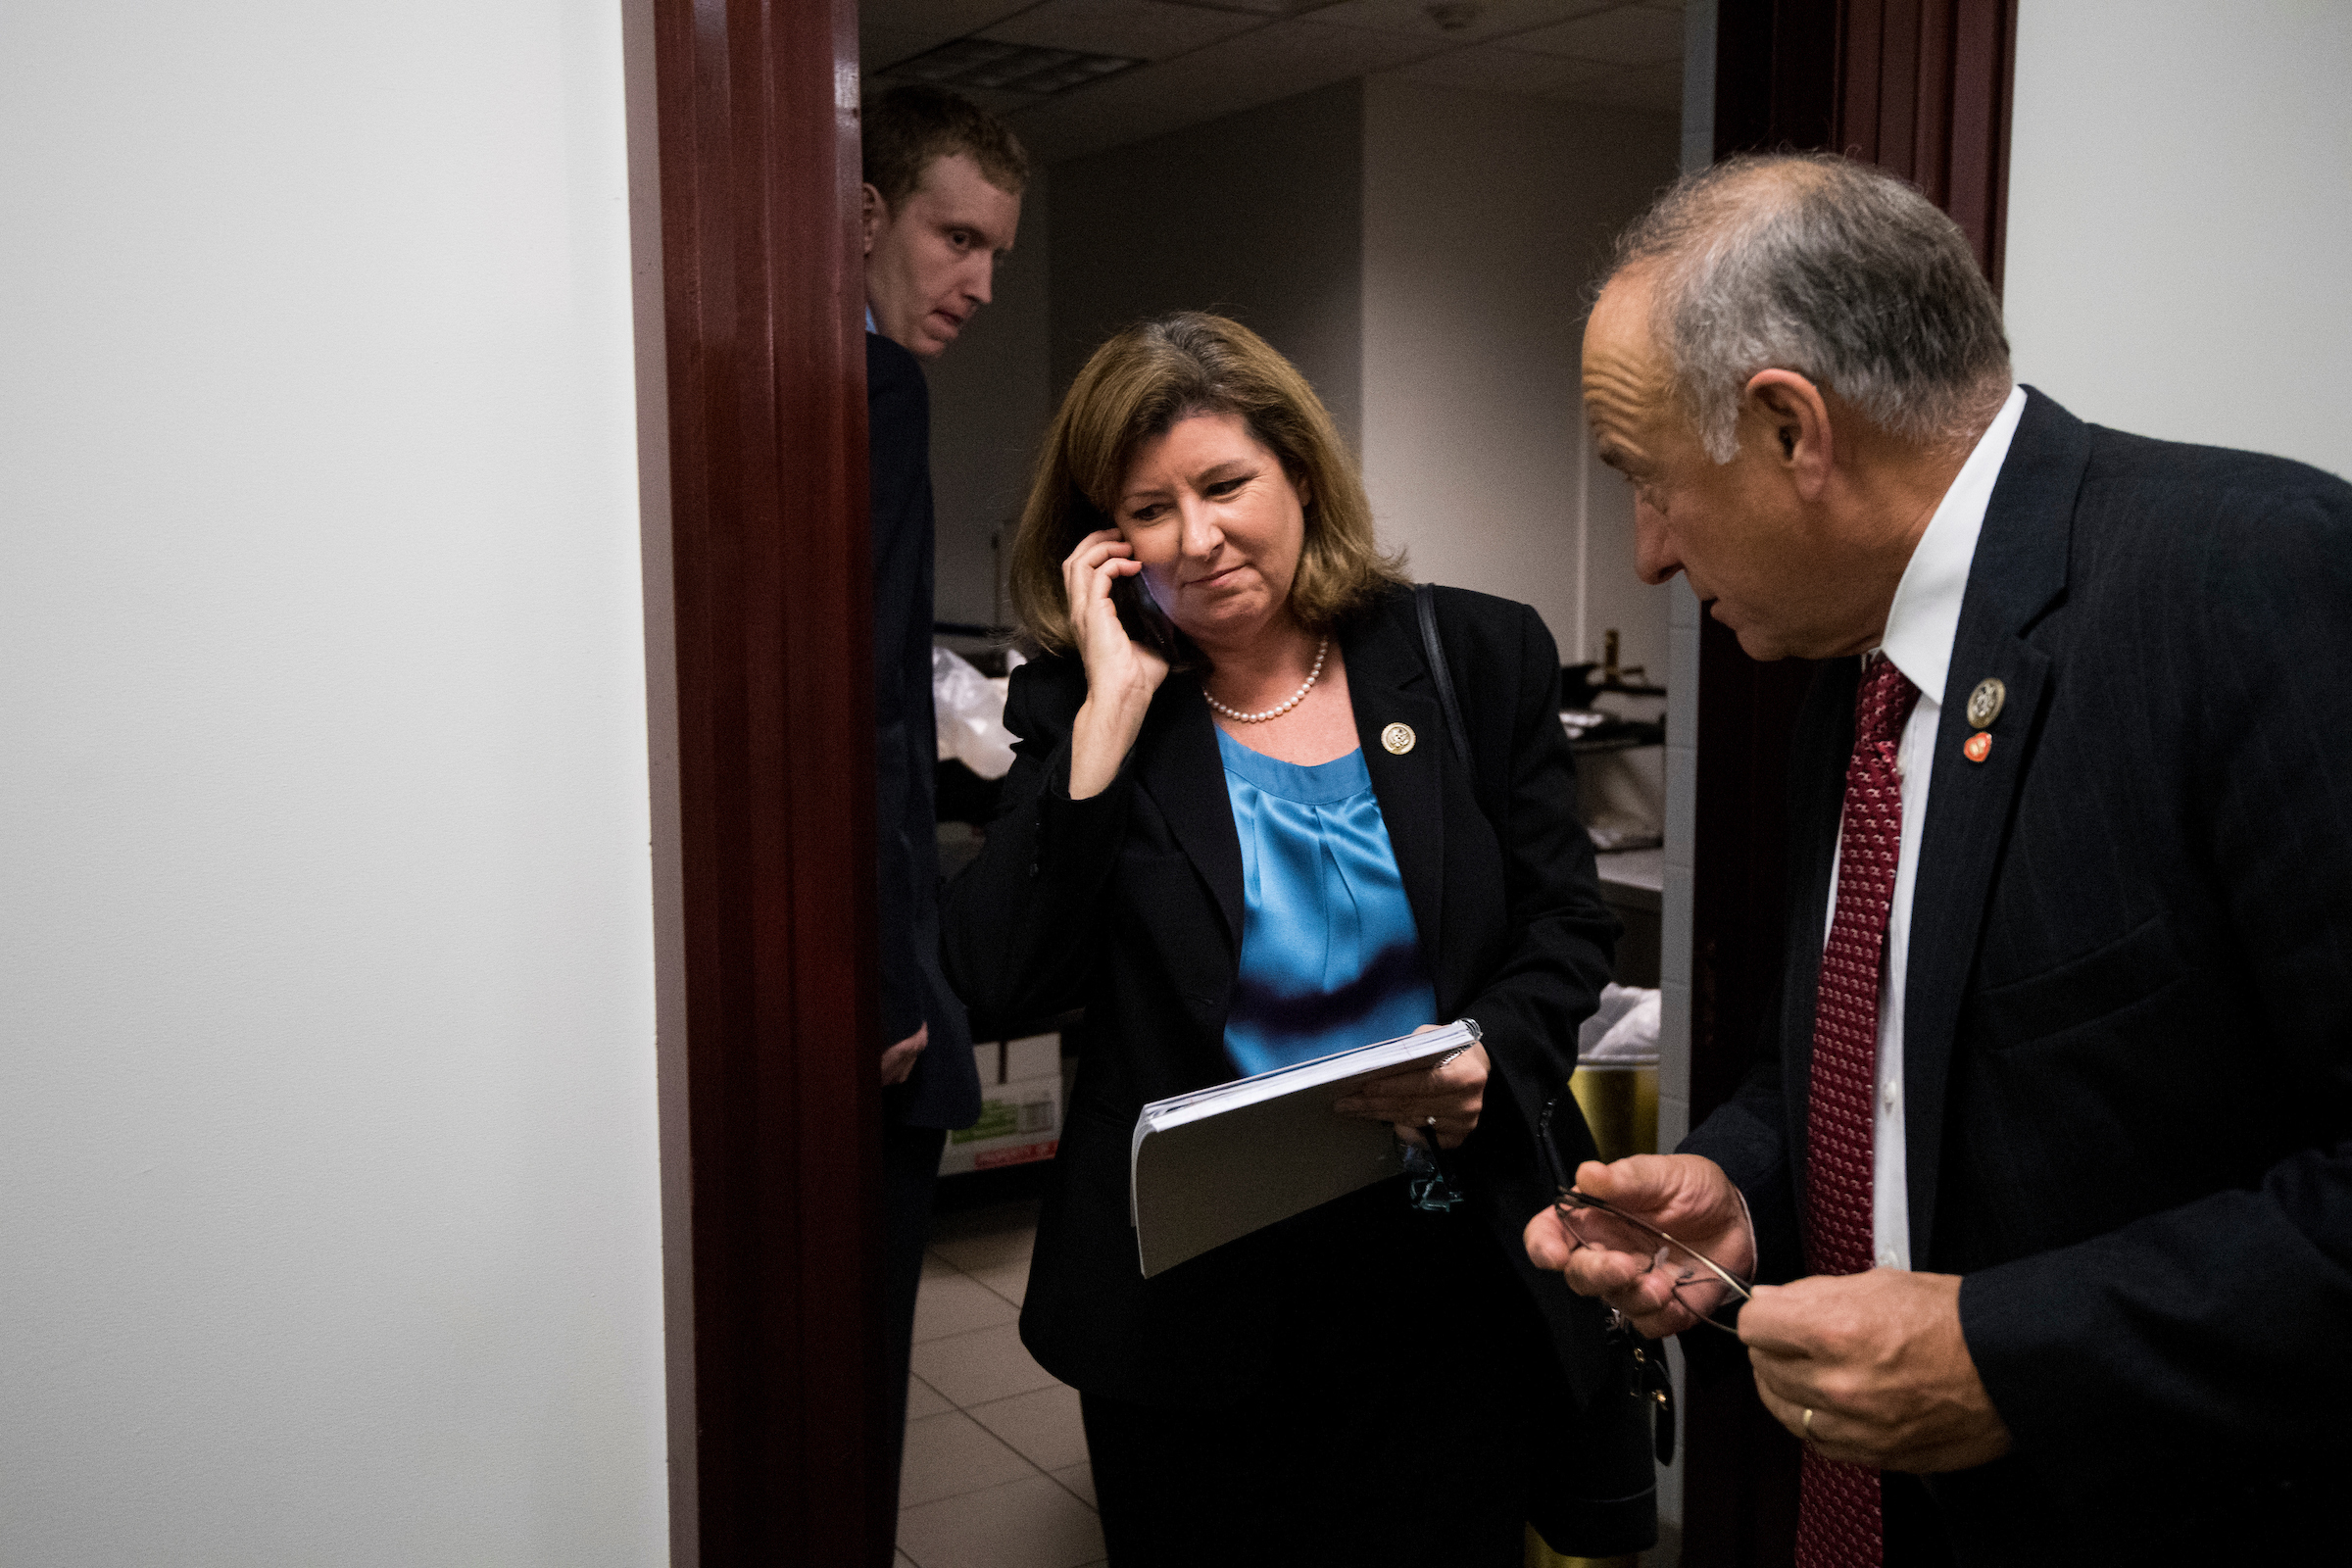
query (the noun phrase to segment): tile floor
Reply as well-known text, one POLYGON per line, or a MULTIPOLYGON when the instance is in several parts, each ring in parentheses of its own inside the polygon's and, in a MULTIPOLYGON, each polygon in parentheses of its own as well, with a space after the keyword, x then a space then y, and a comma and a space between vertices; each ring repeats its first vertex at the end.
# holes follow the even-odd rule
MULTIPOLYGON (((901 1568, 1107 1568, 1076 1394, 1037 1364, 1018 1341, 1017 1323, 1035 1232, 1037 1200, 1029 1196, 939 1213, 918 1296, 896 1558, 901 1568)), ((1661 1568, 1680 1560, 1674 1544, 1635 1559, 1568 1559, 1544 1551, 1531 1531, 1527 1561, 1530 1568, 1661 1568)))
POLYGON ((898 1537, 898 1562, 915 1568, 1088 1568, 1105 1561, 1075 1391, 1057 1382, 1032 1359, 1018 1341, 1016 1320, 1026 1282, 1035 1219, 1034 1201, 1014 1200, 939 1215, 918 1298, 898 1537))

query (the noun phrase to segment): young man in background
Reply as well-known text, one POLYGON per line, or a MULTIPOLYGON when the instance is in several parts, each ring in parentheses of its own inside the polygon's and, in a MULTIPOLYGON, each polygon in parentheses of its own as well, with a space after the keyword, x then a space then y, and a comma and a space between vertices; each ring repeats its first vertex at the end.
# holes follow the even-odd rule
POLYGON ((875 638, 878 889, 882 1032, 876 1044, 884 1085, 885 1298, 894 1484, 903 1438, 913 1314, 945 1131, 972 1124, 981 1108, 965 1012, 940 971, 934 768, 938 758, 930 674, 935 583, 927 389, 918 361, 941 355, 991 296, 995 261, 1013 244, 1029 165, 1015 137, 994 118, 952 91, 909 85, 883 93, 864 113, 862 196, 875 638))

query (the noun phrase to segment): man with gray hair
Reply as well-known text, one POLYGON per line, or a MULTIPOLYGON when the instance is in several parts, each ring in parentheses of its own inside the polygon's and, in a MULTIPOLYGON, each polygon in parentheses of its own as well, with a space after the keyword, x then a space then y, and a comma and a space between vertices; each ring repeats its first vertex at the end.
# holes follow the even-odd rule
POLYGON ((1602 458, 1634 484, 1643 578, 1682 574, 1752 658, 1824 661, 1792 740, 1788 929, 1779 1007, 1741 1090, 1672 1153, 1582 1167, 1575 1194, 1528 1224, 1530 1253, 1655 1337, 1681 1332, 1694 1356, 1742 1342, 1765 1406, 1804 1443, 1798 1563, 2103 1564, 2209 1552, 2281 1561, 2327 1538, 2352 1455, 2340 1405, 2352 1387, 2352 486, 2278 458, 2144 440, 2083 423, 2012 378, 1998 307, 1957 227, 1914 189, 1869 167, 1822 155, 1737 160, 1683 180, 1626 234, 1585 337, 1585 399, 1602 458), (1757 1284, 1745 1301, 1708 1263, 1757 1284))

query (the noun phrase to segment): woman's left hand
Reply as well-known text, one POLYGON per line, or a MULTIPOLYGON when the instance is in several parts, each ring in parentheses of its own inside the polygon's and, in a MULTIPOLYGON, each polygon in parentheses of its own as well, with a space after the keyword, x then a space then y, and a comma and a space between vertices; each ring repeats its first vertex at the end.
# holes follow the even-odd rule
MULTIPOLYGON (((1458 1148, 1478 1123, 1492 1063, 1483 1045, 1474 1045, 1442 1066, 1408 1070, 1367 1082, 1335 1106, 1341 1113, 1393 1123, 1401 1141, 1419 1146, 1432 1133, 1441 1149, 1458 1148)), ((1414 1033, 1427 1033, 1442 1026, 1424 1025, 1414 1033)))

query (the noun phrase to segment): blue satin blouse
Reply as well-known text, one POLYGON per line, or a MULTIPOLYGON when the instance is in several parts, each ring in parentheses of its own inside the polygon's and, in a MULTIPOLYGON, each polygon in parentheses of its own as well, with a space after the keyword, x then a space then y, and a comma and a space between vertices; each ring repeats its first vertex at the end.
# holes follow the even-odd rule
POLYGON ((1225 1035, 1227 1054, 1244 1077, 1403 1034, 1436 1020, 1434 993, 1422 957, 1414 919, 1361 751, 1315 766, 1289 763, 1252 751, 1219 729, 1218 741, 1244 865, 1246 907, 1239 974, 1225 1035))

